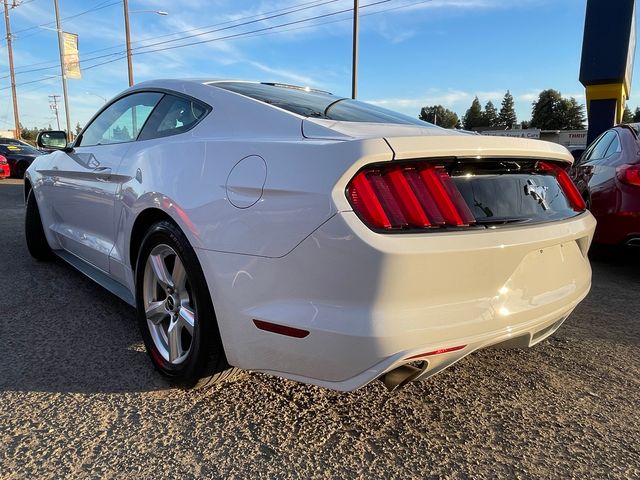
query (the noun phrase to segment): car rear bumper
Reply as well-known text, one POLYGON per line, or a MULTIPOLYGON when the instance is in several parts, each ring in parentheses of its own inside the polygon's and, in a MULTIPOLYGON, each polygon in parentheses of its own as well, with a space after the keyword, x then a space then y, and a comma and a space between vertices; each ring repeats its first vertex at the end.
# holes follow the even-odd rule
POLYGON ((598 226, 594 240, 599 243, 611 245, 617 245, 624 244, 635 238, 634 243, 640 240, 640 211, 624 211, 605 215, 598 217, 598 226))
POLYGON ((353 390, 424 353, 451 347, 465 347, 449 353, 429 356, 421 377, 429 376, 477 349, 499 343, 529 346, 552 334, 588 292, 591 282, 591 270, 586 256, 596 223, 588 212, 566 221, 526 227, 424 234, 388 235, 373 233, 351 212, 343 212, 331 218, 283 258, 269 258, 198 250, 213 299, 228 360, 233 365, 247 369, 271 372, 282 376, 340 390, 353 390), (310 332, 302 339, 256 329, 254 319, 310 332))

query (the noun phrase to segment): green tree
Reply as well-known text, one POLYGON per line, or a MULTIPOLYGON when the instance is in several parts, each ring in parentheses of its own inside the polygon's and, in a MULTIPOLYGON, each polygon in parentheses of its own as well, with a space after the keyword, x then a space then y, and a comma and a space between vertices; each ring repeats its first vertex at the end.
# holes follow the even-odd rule
POLYGON ((472 130, 475 128, 485 126, 485 121, 481 105, 477 96, 476 96, 473 101, 470 107, 466 112, 463 118, 463 125, 466 130, 472 130))
POLYGON ((498 112, 496 108, 492 102, 488 101, 485 106, 483 115, 486 126, 493 127, 499 126, 499 121, 498 112))
POLYGON ((529 129, 530 127, 530 121, 525 121, 527 120, 523 121, 522 120, 521 125, 520 123, 522 129, 529 129))
POLYGON ((531 126, 539 129, 546 130, 583 129, 585 125, 585 121, 584 106, 580 104, 572 97, 568 99, 563 97, 559 91, 550 89, 541 92, 537 101, 533 102, 533 109, 532 113, 531 126))
POLYGON ((633 122, 640 122, 640 107, 636 107, 635 111, 634 112, 633 118, 633 122))
POLYGON ((459 119, 456 113, 440 105, 435 105, 433 106, 428 106, 422 107, 419 117, 422 120, 446 128, 453 128, 459 124, 459 119))
POLYGON ((509 90, 508 89, 504 96, 501 104, 501 108, 498 115, 498 125, 504 128, 511 129, 513 125, 517 123, 517 117, 514 106, 514 99, 509 90))

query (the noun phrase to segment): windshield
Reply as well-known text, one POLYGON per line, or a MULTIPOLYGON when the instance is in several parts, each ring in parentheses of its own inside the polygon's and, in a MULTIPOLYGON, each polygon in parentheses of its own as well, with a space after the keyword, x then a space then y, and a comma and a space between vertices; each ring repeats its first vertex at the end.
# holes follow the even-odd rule
POLYGON ((11 153, 15 154, 36 155, 40 155, 42 152, 28 145, 15 143, 0 145, 0 153, 7 154, 11 153))
POLYGON ((435 127, 432 124, 389 110, 366 103, 333 95, 329 93, 315 90, 276 84, 253 83, 243 82, 218 82, 211 85, 237 93, 306 117, 352 122, 364 122, 415 125, 426 127, 435 127))

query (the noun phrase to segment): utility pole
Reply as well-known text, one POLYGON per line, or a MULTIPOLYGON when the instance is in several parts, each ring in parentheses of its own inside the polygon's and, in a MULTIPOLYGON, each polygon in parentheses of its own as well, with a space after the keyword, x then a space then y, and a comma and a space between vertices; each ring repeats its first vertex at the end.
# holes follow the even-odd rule
POLYGON ((354 0, 353 19, 353 39, 352 62, 352 99, 355 99, 357 94, 357 76, 358 58, 359 14, 359 0, 354 0))
POLYGON ((128 70, 128 79, 130 88, 134 84, 133 75, 132 55, 130 34, 129 17, 128 0, 123 0, 124 15, 125 29, 126 47, 128 70))
MULTIPOLYGON (((12 43, 12 37, 10 27, 8 0, 4 0, 4 8, 7 39, 7 45, 11 85, 13 104, 15 128, 15 134, 17 139, 21 139, 21 132, 19 118, 18 106, 16 90, 15 76, 13 60, 12 43)), ((14 1, 13 7, 16 6, 14 1)))
POLYGON ((60 130, 59 112, 58 109, 58 99, 61 97, 58 95, 49 95, 50 109, 54 111, 56 116, 57 126, 58 130, 60 130))
POLYGON ((59 12, 58 0, 54 0, 54 4, 56 20, 56 26, 58 37, 60 60, 61 75, 62 79, 63 92, 63 96, 65 111, 67 134, 71 140, 73 134, 71 130, 70 112, 69 110, 67 86, 66 76, 64 66, 64 49, 62 31, 59 12))

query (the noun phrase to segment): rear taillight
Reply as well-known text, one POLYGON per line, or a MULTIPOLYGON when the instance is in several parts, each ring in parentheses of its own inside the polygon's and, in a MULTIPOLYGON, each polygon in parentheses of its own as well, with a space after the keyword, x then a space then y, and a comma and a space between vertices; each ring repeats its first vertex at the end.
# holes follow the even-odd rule
POLYGON ((640 186, 640 165, 622 165, 616 168, 616 174, 619 180, 624 183, 629 185, 636 186, 640 186))
POLYGON ((387 230, 400 229, 417 229, 450 226, 463 227, 475 223, 474 217, 456 186, 444 167, 417 162, 407 165, 395 165, 373 166, 360 171, 349 183, 347 189, 347 196, 354 210, 370 228, 387 230))
POLYGON ((6 165, 8 163, 6 157, 5 157, 2 155, 0 155, 0 165, 6 165))
POLYGON ((575 211, 580 212, 584 211, 587 208, 584 200, 580 194, 577 188, 569 176, 564 168, 551 162, 542 161, 537 163, 537 170, 541 172, 549 173, 555 176, 558 182, 571 206, 575 211))

